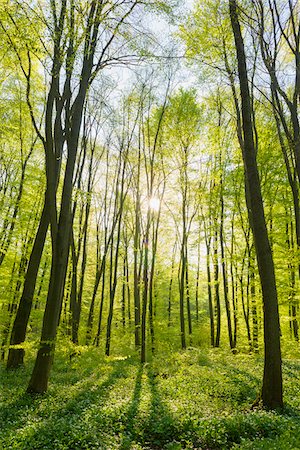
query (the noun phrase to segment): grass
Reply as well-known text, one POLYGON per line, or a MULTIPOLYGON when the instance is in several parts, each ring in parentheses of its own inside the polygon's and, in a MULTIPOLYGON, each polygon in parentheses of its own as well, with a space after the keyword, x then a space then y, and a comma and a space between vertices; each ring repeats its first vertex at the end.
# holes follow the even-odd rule
POLYGON ((25 368, 7 372, 1 367, 0 449, 55 449, 59 450, 96 449, 164 449, 169 450, 192 449, 300 449, 300 387, 299 378, 300 360, 284 359, 283 369, 285 394, 285 410, 280 413, 249 409, 255 399, 262 376, 262 357, 241 354, 232 355, 220 350, 197 349, 191 348, 184 352, 179 352, 157 357, 142 367, 139 362, 137 356, 104 358, 96 349, 85 349, 70 362, 65 350, 62 346, 57 352, 48 393, 43 396, 32 397, 24 394, 33 364, 32 357, 25 368))

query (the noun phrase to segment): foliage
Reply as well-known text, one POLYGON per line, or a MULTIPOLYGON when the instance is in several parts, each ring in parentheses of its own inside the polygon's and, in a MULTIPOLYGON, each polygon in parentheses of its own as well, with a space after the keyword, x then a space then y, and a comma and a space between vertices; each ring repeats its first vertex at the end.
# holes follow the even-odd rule
POLYGON ((293 449, 299 447, 299 387, 298 382, 299 360, 284 360, 284 373, 286 396, 286 407, 282 414, 249 408, 255 397, 262 369, 262 361, 260 357, 240 354, 233 356, 221 350, 210 350, 190 348, 184 353, 159 354, 155 360, 142 367, 134 355, 127 357, 112 356, 104 359, 97 350, 81 347, 77 355, 70 359, 71 347, 60 345, 53 373, 53 382, 48 394, 42 397, 31 397, 23 393, 32 362, 26 368, 15 371, 1 371, 2 396, 1 405, 1 445, 6 449, 65 449, 167 449, 220 448, 293 449))

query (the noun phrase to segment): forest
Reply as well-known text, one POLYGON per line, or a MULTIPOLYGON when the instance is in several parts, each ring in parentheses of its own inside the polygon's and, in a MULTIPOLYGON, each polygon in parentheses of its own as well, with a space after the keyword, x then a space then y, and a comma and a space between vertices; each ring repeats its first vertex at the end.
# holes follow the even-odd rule
POLYGON ((300 197, 300 2, 293 0, 0 0, 0 314, 0 449, 112 450, 254 449, 300 449, 300 197))

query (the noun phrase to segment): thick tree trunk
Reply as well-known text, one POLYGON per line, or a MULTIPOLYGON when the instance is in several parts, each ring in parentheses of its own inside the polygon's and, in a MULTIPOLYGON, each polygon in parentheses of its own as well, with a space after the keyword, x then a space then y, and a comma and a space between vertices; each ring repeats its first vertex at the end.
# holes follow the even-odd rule
POLYGON ((271 408, 283 407, 282 388, 282 377, 281 360, 279 316, 276 285, 273 260, 266 226, 257 165, 253 131, 251 103, 247 73, 246 59, 243 39, 239 22, 237 2, 233 0, 229 0, 230 16, 234 37, 238 62, 238 68, 242 105, 242 114, 244 139, 243 156, 245 171, 246 183, 248 187, 250 208, 249 215, 254 220, 250 221, 252 226, 262 290, 264 309, 264 334, 265 350, 263 383, 261 397, 264 406, 271 408))
MULTIPOLYGON (((18 273, 12 301, 8 304, 8 315, 6 323, 2 331, 1 354, 1 359, 4 360, 5 356, 5 352, 7 347, 12 321, 16 311, 17 307, 19 294, 21 287, 22 283, 22 279, 24 275, 28 261, 27 252, 27 246, 31 244, 25 240, 23 244, 22 255, 19 264, 18 273)), ((14 263, 13 272, 14 273, 15 268, 15 264, 14 263)), ((13 273, 11 277, 13 278, 13 273)))
MULTIPOLYGON (((45 203, 40 220, 39 226, 37 232, 29 260, 22 294, 13 326, 10 341, 11 346, 17 345, 20 346, 25 340, 28 323, 32 307, 34 293, 38 272, 43 251, 47 232, 49 224, 49 217, 47 211, 47 203, 45 200, 45 203)), ((10 347, 7 362, 7 368, 16 368, 24 364, 24 356, 25 352, 23 348, 18 348, 10 347)))
POLYGON ((60 214, 60 219, 58 224, 57 233, 52 229, 52 233, 54 233, 53 240, 55 244, 52 255, 52 262, 49 286, 47 299, 43 322, 43 325, 40 346, 31 378, 27 390, 30 393, 42 393, 46 392, 55 349, 55 339, 61 311, 64 286, 65 282, 70 242, 70 235, 72 224, 71 204, 72 196, 73 177, 75 162, 75 155, 68 159, 66 170, 62 198, 62 202, 60 214))

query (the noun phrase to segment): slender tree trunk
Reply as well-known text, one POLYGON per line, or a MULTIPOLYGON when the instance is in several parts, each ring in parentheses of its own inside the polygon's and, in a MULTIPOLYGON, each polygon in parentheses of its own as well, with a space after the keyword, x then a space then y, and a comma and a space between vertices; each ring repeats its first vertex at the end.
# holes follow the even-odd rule
POLYGON ((135 218, 134 241, 134 300, 134 308, 135 342, 135 346, 137 350, 140 346, 140 313, 141 315, 140 306, 140 292, 139 259, 139 255, 141 254, 140 245, 140 181, 140 175, 141 155, 141 151, 139 146, 138 160, 137 185, 136 199, 135 206, 135 218))
POLYGON ((97 334, 96 333, 95 344, 97 348, 98 346, 99 348, 102 323, 103 310, 105 294, 105 290, 106 272, 106 258, 105 258, 103 263, 102 280, 101 294, 100 305, 98 321, 97 334))
POLYGON ((232 351, 235 347, 234 341, 232 335, 232 330, 231 311, 228 292, 228 281, 226 263, 224 243, 224 210, 223 187, 223 183, 221 179, 220 194, 220 202, 221 206, 220 217, 220 240, 222 267, 223 286, 225 306, 227 321, 228 330, 229 344, 232 351))
POLYGON ((241 275, 240 280, 240 284, 241 298, 243 314, 245 322, 249 348, 250 354, 252 350, 252 345, 251 332, 250 325, 249 308, 247 307, 249 296, 249 284, 250 280, 248 276, 247 278, 246 297, 246 302, 245 300, 244 279, 243 275, 241 275))
POLYGON ((128 320, 129 326, 131 326, 131 293, 130 289, 129 268, 128 254, 128 250, 126 247, 126 261, 125 274, 126 278, 127 294, 127 302, 128 320))
POLYGON ((124 156, 121 152, 120 158, 124 157, 123 164, 120 160, 121 188, 119 193, 118 190, 118 183, 119 175, 117 178, 117 190, 116 195, 115 214, 116 218, 118 215, 118 224, 116 236, 116 242, 115 253, 113 250, 113 245, 114 241, 112 240, 111 246, 110 275, 110 296, 109 309, 107 321, 106 343, 105 348, 105 353, 108 357, 110 353, 111 333, 114 304, 115 297, 118 279, 118 270, 119 252, 121 236, 121 227, 122 223, 123 211, 125 199, 126 194, 124 194, 125 172, 126 166, 127 152, 124 156), (113 252, 115 257, 113 259, 113 252), (119 200, 119 206, 117 203, 119 200))
POLYGON ((208 241, 206 242, 207 254, 206 259, 207 277, 208 301, 209 310, 210 322, 210 336, 211 346, 215 348, 215 334, 214 313, 214 309, 212 291, 211 285, 212 281, 211 277, 210 256, 210 251, 211 239, 210 237, 206 239, 208 241))
POLYGON ((40 309, 40 307, 41 295, 44 284, 45 283, 46 275, 49 265, 49 258, 47 254, 46 255, 41 275, 40 282, 38 288, 34 305, 34 309, 36 310, 40 309))
MULTIPOLYGON (((5 350, 7 346, 10 331, 13 318, 17 309, 19 295, 22 284, 22 280, 24 276, 28 262, 28 257, 27 252, 28 246, 32 245, 32 239, 34 238, 30 238, 24 240, 22 247, 22 251, 21 258, 19 264, 18 273, 12 301, 8 307, 8 319, 3 331, 3 337, 1 346, 2 348, 2 359, 4 359, 5 354, 5 350)), ((13 279, 13 273, 12 276, 13 279)))
POLYGON ((184 306, 185 292, 185 284, 186 268, 185 245, 185 239, 186 239, 185 235, 183 235, 181 249, 181 256, 180 279, 179 284, 180 306, 180 326, 181 344, 181 348, 184 349, 186 348, 185 324, 184 306))
POLYGON ((147 312, 147 308, 149 285, 149 275, 148 273, 149 269, 148 264, 149 256, 149 242, 150 220, 150 211, 148 207, 146 229, 144 237, 144 250, 143 273, 143 285, 142 306, 141 329, 141 362, 144 363, 146 362, 146 334, 147 312))
POLYGON ((78 294, 77 289, 78 279, 77 274, 77 270, 79 255, 76 251, 74 239, 74 232, 72 229, 71 234, 71 245, 72 265, 71 280, 70 303, 70 307, 71 329, 71 339, 74 344, 78 344, 78 339, 79 319, 80 313, 79 306, 77 302, 77 296, 78 294))
POLYGON ((296 341, 299 342, 299 327, 297 317, 297 310, 298 302, 296 298, 296 279, 295 266, 293 261, 294 243, 294 235, 293 224, 291 220, 289 227, 289 219, 287 213, 286 222, 286 240, 288 249, 291 256, 288 261, 289 277, 289 306, 290 328, 291 334, 296 341))
POLYGON ((198 324, 199 320, 199 290, 200 272, 200 263, 201 259, 200 254, 200 241, 198 244, 197 261, 196 280, 195 300, 196 312, 196 321, 198 324))
POLYGON ((252 324, 252 340, 254 354, 259 352, 258 337, 258 324, 257 303, 256 298, 255 275, 255 262, 253 254, 253 249, 252 245, 249 249, 249 256, 248 254, 249 262, 250 290, 251 302, 252 324))
POLYGON ((126 293, 127 289, 126 282, 127 284, 126 271, 126 256, 124 253, 123 260, 123 269, 122 296, 121 304, 122 314, 122 324, 124 330, 126 326, 126 293))
POLYGON ((33 152, 34 144, 32 144, 31 148, 27 156, 21 165, 21 175, 18 189, 18 193, 14 203, 12 214, 10 218, 10 226, 6 223, 4 224, 5 238, 2 243, 0 250, 0 266, 1 266, 7 253, 9 247, 11 243, 16 222, 23 193, 24 188, 24 184, 26 169, 29 159, 33 152))
MULTIPOLYGON (((192 345, 192 318, 191 314, 190 295, 189 276, 189 272, 188 261, 187 259, 185 278, 185 286, 186 292, 187 310, 188 324, 189 340, 189 344, 192 345)), ((187 253, 187 248, 186 251, 187 253)))
POLYGON ((156 227, 154 222, 153 221, 152 240, 152 256, 150 268, 149 279, 149 327, 151 339, 151 350, 153 354, 155 350, 155 345, 154 324, 154 310, 153 306, 154 290, 154 279, 155 261, 157 242, 156 230, 155 229, 156 227))
POLYGON ((233 312, 233 338, 232 336, 234 348, 236 348, 237 342, 238 317, 237 304, 237 299, 235 286, 236 282, 235 283, 234 266, 233 260, 234 256, 234 216, 233 214, 231 225, 231 234, 230 255, 230 271, 231 289, 231 293, 233 312))
POLYGON ((215 308, 214 313, 216 324, 215 347, 219 347, 220 345, 221 325, 221 313, 220 296, 219 273, 219 269, 218 246, 218 233, 217 229, 215 229, 214 238, 214 284, 215 304, 215 308))
POLYGON ((171 272, 170 280, 169 284, 168 295, 168 327, 172 326, 171 325, 171 321, 172 301, 172 289, 174 273, 175 264, 176 248, 177 242, 175 242, 173 249, 172 255, 171 272))

